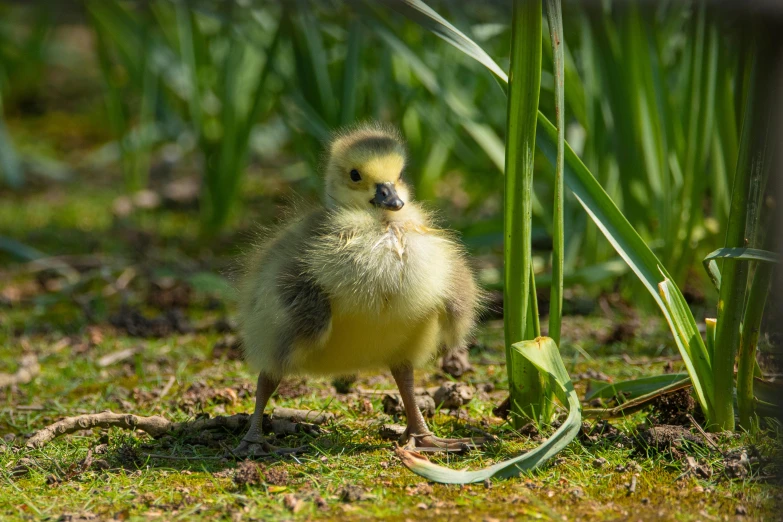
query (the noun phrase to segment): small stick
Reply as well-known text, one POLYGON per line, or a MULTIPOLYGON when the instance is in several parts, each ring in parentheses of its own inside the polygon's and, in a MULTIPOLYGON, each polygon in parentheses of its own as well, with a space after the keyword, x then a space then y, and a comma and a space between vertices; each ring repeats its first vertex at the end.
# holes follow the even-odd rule
POLYGON ((46 408, 42 405, 34 404, 32 405, 20 405, 15 408, 18 411, 44 411, 46 408))
POLYGON ((164 387, 161 391, 159 396, 158 398, 158 402, 162 401, 162 400, 168 393, 171 389, 176 380, 175 376, 172 375, 164 387))
POLYGON ((715 444, 709 436, 699 425, 692 416, 691 414, 687 414, 687 417, 691 423, 697 430, 707 442, 707 443, 719 452, 723 456, 725 456, 724 452, 715 444))
POLYGON ((98 366, 102 368, 106 367, 125 360, 134 356, 142 351, 142 347, 136 347, 132 348, 128 348, 110 353, 100 358, 97 362, 98 366))

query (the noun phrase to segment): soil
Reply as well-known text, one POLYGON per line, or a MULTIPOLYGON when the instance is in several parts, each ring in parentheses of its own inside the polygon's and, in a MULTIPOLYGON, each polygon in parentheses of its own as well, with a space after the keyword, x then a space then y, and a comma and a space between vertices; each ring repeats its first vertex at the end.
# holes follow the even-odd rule
POLYGON ((697 405, 690 388, 684 388, 675 392, 662 395, 651 401, 652 410, 648 418, 654 425, 674 425, 689 426, 691 422, 688 416, 692 416, 696 413, 697 405))
POLYGON ((676 456, 680 453, 679 450, 682 446, 683 442, 687 442, 702 445, 708 444, 701 435, 695 435, 691 431, 680 425, 658 425, 645 430, 640 433, 642 441, 648 446, 663 451, 669 451, 676 456))
POLYGON ((250 460, 246 460, 239 463, 233 475, 233 480, 238 486, 253 485, 258 485, 261 481, 261 476, 258 464, 250 460))
POLYGON ((113 315, 109 320, 112 325, 133 337, 150 338, 163 338, 178 333, 189 333, 194 330, 184 313, 178 309, 170 309, 155 317, 149 318, 142 314, 139 308, 123 306, 117 314, 113 315))

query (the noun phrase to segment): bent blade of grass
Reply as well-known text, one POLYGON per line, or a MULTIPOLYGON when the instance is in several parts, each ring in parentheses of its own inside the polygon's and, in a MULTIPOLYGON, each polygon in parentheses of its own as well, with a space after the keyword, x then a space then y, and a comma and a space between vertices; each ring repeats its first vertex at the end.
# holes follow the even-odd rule
POLYGON ((720 291, 721 283, 721 272, 715 259, 729 259, 749 261, 755 261, 767 263, 779 263, 781 257, 776 253, 759 249, 740 247, 738 248, 731 247, 717 249, 704 258, 703 265, 716 289, 720 291))
POLYGON ((530 451, 481 470, 471 471, 456 471, 433 463, 419 453, 400 449, 398 453, 404 465, 415 473, 428 479, 440 483, 461 484, 481 482, 490 478, 505 478, 514 477, 543 465, 547 460, 561 451, 575 438, 581 427, 581 406, 577 395, 560 356, 558 348, 552 339, 547 337, 539 338, 514 344, 513 349, 522 357, 534 365, 548 381, 554 383, 557 396, 561 402, 568 405, 568 417, 559 429, 538 447, 530 451))
POLYGON ((677 373, 675 374, 663 374, 615 383, 609 383, 595 389, 587 394, 584 400, 587 401, 597 398, 609 398, 613 397, 624 398, 633 398, 653 392, 689 377, 687 373, 677 373))
POLYGON ((757 400, 769 403, 780 404, 783 402, 783 382, 779 380, 773 381, 763 379, 759 377, 753 377, 755 397, 757 400))
POLYGON ((477 44, 456 28, 425 3, 419 0, 384 0, 385 4, 439 37, 483 65, 504 83, 508 84, 508 76, 498 64, 477 44))
MULTIPOLYGON (((658 305, 668 322, 679 350, 684 359, 699 361, 698 372, 692 362, 688 367, 701 406, 708 420, 712 418, 712 408, 703 389, 713 390, 712 374, 704 361, 709 361, 709 356, 697 328, 695 320, 677 286, 670 282, 671 278, 663 265, 622 213, 570 146, 565 141, 564 176, 565 183, 612 246, 634 272, 658 305), (658 292, 658 285, 662 275, 667 284, 668 302, 658 292), (675 319, 672 315, 674 305, 681 315, 675 319)), ((537 144, 552 164, 556 164, 557 148, 557 129, 539 110, 538 121, 537 144)), ((451 31, 458 31, 439 16, 428 16, 424 22, 420 16, 412 17, 401 10, 403 14, 436 34, 445 29, 436 27, 445 23, 451 31)), ((475 53, 465 52, 476 60, 475 53)), ((478 60, 484 65, 487 60, 478 60)), ((461 38, 468 38, 461 32, 461 38)))
POLYGON ((687 376, 668 385, 645 394, 638 396, 612 408, 593 408, 585 409, 581 412, 585 418, 602 419, 625 417, 644 408, 649 405, 650 401, 662 396, 673 393, 691 386, 690 378, 687 376))

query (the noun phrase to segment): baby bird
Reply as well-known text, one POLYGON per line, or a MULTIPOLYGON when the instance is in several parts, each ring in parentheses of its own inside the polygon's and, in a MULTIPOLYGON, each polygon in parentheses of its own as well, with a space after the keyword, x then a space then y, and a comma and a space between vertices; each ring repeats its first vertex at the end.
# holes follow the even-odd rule
POLYGON ((240 285, 240 328, 247 362, 259 372, 255 408, 249 429, 234 454, 243 455, 283 452, 264 441, 261 428, 263 410, 284 375, 343 375, 366 369, 389 368, 400 391, 407 418, 407 428, 403 437, 406 447, 428 450, 462 450, 485 441, 477 439, 444 439, 432 435, 414 401, 414 370, 435 358, 441 352, 463 346, 476 321, 481 295, 462 248, 450 232, 435 228, 429 215, 413 200, 403 177, 407 157, 402 137, 395 129, 375 122, 341 132, 328 145, 325 167, 325 205, 289 220, 252 252, 240 285))

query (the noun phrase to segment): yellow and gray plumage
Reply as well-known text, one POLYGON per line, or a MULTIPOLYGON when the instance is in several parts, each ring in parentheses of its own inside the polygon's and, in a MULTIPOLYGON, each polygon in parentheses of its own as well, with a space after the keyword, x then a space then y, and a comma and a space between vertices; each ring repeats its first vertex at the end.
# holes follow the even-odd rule
MULTIPOLYGON (((429 214, 410 198, 410 191, 402 178, 406 158, 402 139, 395 129, 372 123, 339 133, 329 145, 324 168, 326 204, 293 217, 257 247, 250 257, 240 287, 240 328, 247 360, 260 374, 255 418, 260 415, 269 396, 282 376, 298 374, 317 375, 344 374, 367 369, 391 368, 405 401, 409 380, 412 395, 412 368, 424 365, 442 351, 462 347, 475 322, 480 295, 462 249, 451 233, 435 227, 429 214)), ((410 435, 429 435, 418 412, 407 409, 410 435)), ((259 428, 244 439, 249 443, 262 443, 259 428)), ((447 442, 426 446, 448 447, 447 442)))

